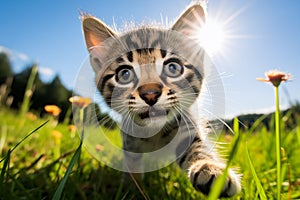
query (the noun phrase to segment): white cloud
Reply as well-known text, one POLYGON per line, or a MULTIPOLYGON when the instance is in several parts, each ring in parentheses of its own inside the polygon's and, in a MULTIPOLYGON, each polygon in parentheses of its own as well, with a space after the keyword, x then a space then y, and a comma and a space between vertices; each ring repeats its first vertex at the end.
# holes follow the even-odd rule
MULTIPOLYGON (((27 63, 32 63, 32 60, 24 53, 19 52, 9 48, 0 45, 0 53, 2 52, 8 55, 9 58, 13 65, 16 72, 17 72, 23 69, 24 65, 29 64, 27 63)), ((51 80, 55 74, 54 70, 50 69, 52 68, 44 67, 40 67, 39 65, 38 70, 41 76, 42 80, 47 81, 51 80)))
POLYGON ((45 67, 39 67, 38 70, 41 75, 49 77, 52 77, 55 73, 51 68, 45 67))
POLYGON ((29 58, 26 54, 17 52, 16 51, 14 55, 16 55, 14 56, 23 61, 28 61, 29 59, 29 58))
POLYGON ((17 60, 21 61, 26 62, 30 60, 28 56, 26 54, 19 52, 16 51, 3 46, 0 46, 0 52, 2 52, 8 55, 10 59, 10 60, 15 61, 19 61, 17 60))
POLYGON ((9 49, 3 46, 0 46, 0 52, 7 54, 9 56, 13 55, 12 54, 12 51, 9 49))

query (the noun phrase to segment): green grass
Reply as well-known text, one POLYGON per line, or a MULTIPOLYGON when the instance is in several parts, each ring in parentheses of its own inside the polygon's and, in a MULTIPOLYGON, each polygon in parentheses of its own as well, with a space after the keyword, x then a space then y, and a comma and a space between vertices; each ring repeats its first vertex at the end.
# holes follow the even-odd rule
MULTIPOLYGON (((121 182, 123 174, 102 164, 91 156, 83 147, 79 155, 80 140, 77 134, 71 133, 67 125, 61 124, 55 126, 51 120, 39 129, 35 130, 48 120, 25 115, 21 120, 17 112, 0 107, 0 113, 0 168, 0 199, 59 199, 60 195, 56 196, 57 189, 61 189, 61 199, 177 199, 206 199, 204 195, 194 190, 189 181, 175 163, 160 170, 145 174, 144 180, 137 182, 143 193, 143 195, 133 182, 126 183, 121 182), (22 140, 31 132, 33 133, 23 141, 22 140), (61 188, 62 181, 65 186, 61 188)), ((259 126, 249 130, 239 130, 238 146, 234 146, 236 138, 229 135, 223 135, 219 138, 220 142, 225 142, 224 153, 231 160, 230 165, 239 168, 239 172, 243 175, 242 180, 242 192, 231 199, 263 199, 264 194, 267 199, 277 199, 277 191, 276 153, 275 149, 276 141, 274 129, 268 130, 263 126, 259 126)), ((282 199, 286 199, 290 196, 295 199, 300 197, 300 124, 288 129, 282 123, 281 130, 282 146, 284 150, 282 156, 282 180, 281 195, 282 199)), ((111 130, 114 135, 117 130, 111 130)))

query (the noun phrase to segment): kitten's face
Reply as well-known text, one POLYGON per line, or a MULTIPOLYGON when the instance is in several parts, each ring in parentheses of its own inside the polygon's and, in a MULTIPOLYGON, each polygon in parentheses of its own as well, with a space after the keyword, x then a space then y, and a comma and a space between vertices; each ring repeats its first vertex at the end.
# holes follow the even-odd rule
POLYGON ((195 100, 199 93, 202 80, 202 76, 198 70, 184 59, 176 55, 161 49, 141 49, 128 52, 128 53, 117 58, 107 69, 98 86, 99 91, 102 93, 107 102, 112 108, 126 117, 131 117, 137 123, 141 125, 152 123, 164 122, 172 119, 186 110, 195 100))
POLYGON ((199 94, 201 87, 203 75, 203 51, 195 41, 187 37, 191 35, 203 22, 204 13, 201 6, 197 5, 188 9, 179 19, 172 28, 171 30, 164 30, 153 28, 143 28, 133 31, 121 36, 116 34, 101 22, 92 17, 84 17, 83 24, 86 42, 91 56, 91 63, 96 73, 96 80, 98 89, 110 107, 121 114, 126 119, 133 119, 135 123, 145 126, 153 126, 164 123, 178 117, 180 115, 185 114, 187 110, 196 99, 199 94))

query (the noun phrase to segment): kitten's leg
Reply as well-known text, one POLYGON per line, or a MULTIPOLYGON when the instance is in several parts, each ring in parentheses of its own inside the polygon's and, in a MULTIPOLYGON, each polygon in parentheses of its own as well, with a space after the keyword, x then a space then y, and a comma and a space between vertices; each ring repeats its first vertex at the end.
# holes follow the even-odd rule
MULTIPOLYGON (((212 186, 215 181, 222 173, 226 165, 220 161, 217 157, 215 153, 208 150, 200 139, 199 137, 195 137, 191 145, 183 155, 178 159, 178 163, 182 169, 186 171, 191 182, 195 189, 200 191, 205 194, 209 193, 212 186)), ((230 169, 228 175, 226 182, 222 191, 220 197, 228 197, 232 196, 236 194, 241 190, 240 181, 240 176, 230 169)))

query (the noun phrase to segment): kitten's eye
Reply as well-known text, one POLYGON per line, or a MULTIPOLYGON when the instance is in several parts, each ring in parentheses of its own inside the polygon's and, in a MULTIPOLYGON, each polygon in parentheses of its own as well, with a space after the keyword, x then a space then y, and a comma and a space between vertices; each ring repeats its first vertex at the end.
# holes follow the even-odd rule
POLYGON ((116 73, 116 81, 121 84, 127 84, 133 81, 135 76, 135 75, 131 66, 123 66, 119 67, 119 68, 116 73))
POLYGON ((164 71, 167 76, 174 78, 179 77, 181 74, 182 76, 183 70, 183 66, 178 63, 174 62, 171 62, 167 64, 164 67, 164 71))

